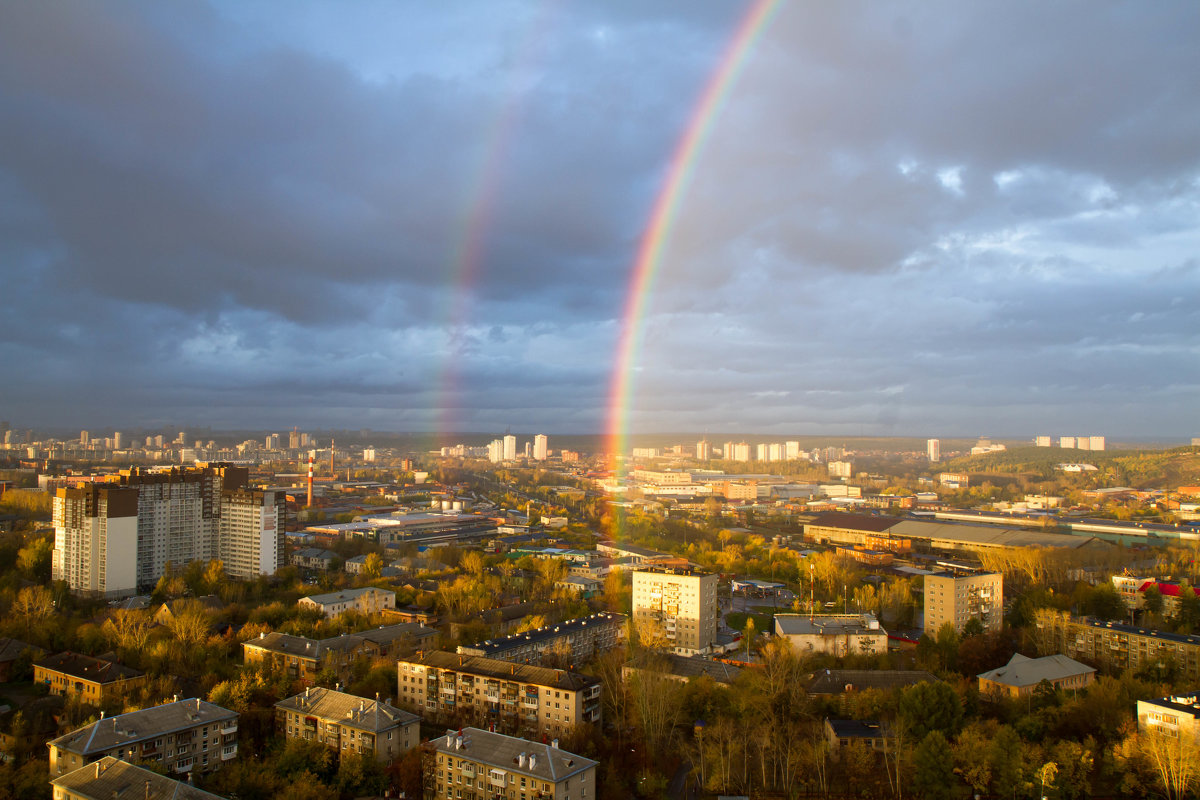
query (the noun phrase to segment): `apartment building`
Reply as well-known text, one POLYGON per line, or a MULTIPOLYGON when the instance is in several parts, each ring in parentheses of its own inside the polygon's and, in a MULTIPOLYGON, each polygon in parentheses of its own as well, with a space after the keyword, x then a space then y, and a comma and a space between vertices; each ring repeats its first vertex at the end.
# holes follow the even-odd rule
POLYGON ((716 603, 717 574, 705 573, 689 567, 648 567, 634 570, 632 601, 634 621, 664 636, 678 655, 709 654, 716 637, 717 608, 716 603))
POLYGON ((561 663, 583 663, 617 646, 622 641, 626 619, 624 615, 608 612, 600 613, 486 641, 475 645, 457 646, 457 653, 525 664, 541 665, 544 659, 549 657, 561 663))
POLYGON ((137 800, 224 800, 219 796, 199 789, 190 785, 159 774, 153 771, 107 755, 93 763, 51 779, 53 800, 110 800, 114 798, 129 798, 137 800))
POLYGON ((559 735, 567 733, 577 725, 599 723, 601 719, 601 685, 598 679, 569 671, 514 663, 475 656, 462 656, 434 650, 415 658, 399 660, 397 705, 434 719, 473 722, 509 732, 525 732, 531 735, 559 735))
POLYGON ((283 562, 284 495, 280 492, 251 492, 245 488, 249 472, 243 467, 215 464, 196 468, 134 469, 122 471, 118 481, 59 488, 53 500, 55 543, 52 560, 52 578, 66 581, 73 592, 112 598, 135 595, 139 587, 153 586, 166 570, 166 564, 183 565, 196 560, 223 559, 228 577, 247 579, 274 572, 283 562))
POLYGON ((76 697, 90 705, 100 706, 112 701, 125 699, 145 685, 148 679, 143 672, 103 659, 67 651, 39 660, 33 664, 34 683, 47 686, 50 694, 67 697, 76 697))
POLYGON ((426 745, 428 758, 424 759, 423 782, 427 796, 437 800, 585 800, 597 797, 596 778, 597 762, 560 749, 556 738, 548 745, 475 728, 468 727, 433 739, 426 745))
POLYGON ((395 592, 374 587, 365 587, 304 597, 297 601, 299 606, 318 609, 327 617, 334 617, 346 611, 356 611, 368 615, 382 612, 387 609, 395 609, 395 592))
POLYGON ((1161 733, 1172 738, 1188 737, 1194 740, 1200 733, 1200 695, 1194 694, 1183 696, 1171 696, 1159 699, 1137 700, 1137 709, 1138 731, 1143 732, 1151 731, 1161 733))
POLYGON ((223 562, 226 574, 232 578, 252 579, 262 575, 270 575, 286 564, 283 533, 286 521, 286 493, 282 491, 257 491, 244 488, 224 491, 220 496, 220 515, 218 521, 217 556, 223 562))
POLYGON ((305 692, 275 703, 277 729, 288 741, 296 739, 317 741, 335 750, 339 755, 347 752, 362 755, 371 755, 380 761, 389 762, 418 744, 420 717, 376 699, 370 700, 343 692, 317 687, 307 687, 305 692))
POLYGON ((348 680, 355 663, 359 658, 398 658, 431 647, 436 643, 437 631, 418 623, 401 623, 320 640, 275 632, 265 633, 242 644, 244 663, 270 663, 283 670, 293 679, 312 684, 322 669, 331 668, 341 680, 348 680))
POLYGON ((775 614, 775 634, 787 641, 794 651, 801 654, 816 653, 826 653, 837 656, 860 654, 885 654, 887 650, 887 633, 872 614, 807 615, 797 614, 775 614))
POLYGON ((924 577, 924 609, 925 631, 934 636, 946 622, 952 623, 956 631, 961 632, 969 619, 979 619, 985 631, 999 631, 1003 624, 1003 575, 999 573, 964 573, 945 572, 924 577))
POLYGON ((1183 675, 1194 681, 1200 681, 1200 636, 1175 634, 1117 623, 1086 619, 1073 619, 1064 614, 1039 614, 1037 621, 1039 649, 1057 651, 1115 673, 1124 670, 1136 671, 1157 665, 1174 664, 1183 675))
POLYGON ((124 760, 156 761, 170 774, 214 771, 237 754, 238 713, 196 698, 168 703, 99 720, 49 742, 49 759, 51 776, 62 775, 108 756, 124 760))

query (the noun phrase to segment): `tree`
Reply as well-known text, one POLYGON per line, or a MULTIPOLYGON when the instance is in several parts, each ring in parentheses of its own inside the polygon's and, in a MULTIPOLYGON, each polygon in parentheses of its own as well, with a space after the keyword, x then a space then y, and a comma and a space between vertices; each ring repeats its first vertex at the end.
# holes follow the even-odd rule
POLYGON ((106 619, 101 628, 111 647, 122 651, 126 659, 141 653, 147 644, 153 622, 148 611, 136 609, 117 609, 106 619))
POLYGON ((31 635, 35 630, 39 630, 44 622, 53 614, 54 606, 52 594, 48 589, 42 586, 22 587, 12 605, 12 613, 24 623, 26 634, 31 635))
POLYGON ((1169 800, 1176 800, 1185 796, 1196 786, 1200 767, 1200 747, 1194 737, 1183 734, 1172 736, 1154 728, 1137 734, 1139 749, 1153 767, 1160 783, 1169 800))
POLYGON ((368 580, 373 580, 378 579, 381 575, 384 564, 381 555, 377 553, 370 553, 365 557, 362 572, 363 576, 368 580))
POLYGON ((1127 614, 1125 604, 1118 590, 1109 582, 1095 587, 1091 592, 1087 602, 1088 613, 1093 616, 1106 621, 1125 619, 1127 614))
POLYGON ((1143 607, 1146 612, 1159 617, 1163 613, 1164 603, 1162 594, 1157 586, 1152 586, 1143 591, 1143 607))
POLYGON ((898 712, 907 729, 916 740, 923 740, 932 731, 940 731, 946 736, 953 736, 957 731, 962 719, 963 711, 959 697, 952 687, 942 681, 932 682, 927 681, 910 686, 900 694, 898 712))
POLYGON ((951 750, 948 742, 940 731, 933 730, 924 737, 914 752, 913 759, 914 774, 912 784, 917 796, 934 800, 944 800, 951 797, 954 778, 951 750))

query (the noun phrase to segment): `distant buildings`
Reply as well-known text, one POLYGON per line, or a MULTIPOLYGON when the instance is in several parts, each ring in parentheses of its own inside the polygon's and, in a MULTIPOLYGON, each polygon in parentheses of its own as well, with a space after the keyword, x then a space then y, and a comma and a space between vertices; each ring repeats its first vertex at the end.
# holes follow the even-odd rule
POLYGON ((437 630, 413 622, 372 628, 355 633, 318 640, 276 632, 266 633, 242 643, 243 661, 248 664, 265 662, 285 671, 289 678, 312 684, 320 671, 327 668, 333 670, 340 680, 347 680, 357 659, 386 657, 395 658, 407 656, 420 649, 432 648, 436 644, 437 630))
POLYGON ((517 456, 517 440, 515 435, 508 434, 504 436, 502 441, 503 445, 503 461, 509 461, 515 460, 517 456))
POLYGON ((98 706, 112 701, 125 699, 146 684, 147 678, 143 672, 106 660, 68 651, 45 658, 33 663, 34 683, 46 686, 52 695, 76 698, 83 702, 98 706))
POLYGON ((697 460, 704 461, 712 460, 712 448, 710 443, 706 440, 702 440, 696 444, 696 456, 697 460))
POLYGON ((717 575, 686 568, 663 568, 645 567, 633 571, 632 608, 635 622, 648 627, 664 637, 674 648, 674 652, 681 655, 707 654, 716 639, 716 597, 717 575))
POLYGON ((517 663, 540 665, 545 655, 553 656, 562 663, 583 663, 613 648, 621 641, 626 618, 622 615, 609 612, 599 613, 471 645, 459 645, 456 651, 462 655, 482 656, 517 663))
POLYGON ((940 439, 927 439, 927 455, 929 461, 935 463, 940 461, 940 439))
POLYGON ((925 576, 924 587, 924 599, 925 631, 934 636, 946 622, 953 623, 955 630, 961 633, 968 620, 979 619, 985 631, 998 631, 1002 628, 1003 600, 1003 574, 997 573, 955 574, 947 571, 938 574, 925 576))
POLYGON ((792 649, 798 654, 827 653, 835 656, 884 654, 887 650, 887 634, 873 614, 841 614, 827 615, 775 614, 775 634, 788 642, 792 649))
POLYGON ((548 446, 548 437, 544 434, 538 434, 534 436, 533 451, 533 459, 539 461, 547 460, 549 451, 548 446))

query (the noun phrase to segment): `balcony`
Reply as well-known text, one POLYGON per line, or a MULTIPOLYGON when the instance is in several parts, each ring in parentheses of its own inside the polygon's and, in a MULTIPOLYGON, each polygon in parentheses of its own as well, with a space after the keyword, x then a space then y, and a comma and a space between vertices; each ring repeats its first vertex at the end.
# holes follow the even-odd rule
POLYGON ((229 760, 235 757, 237 753, 237 744, 224 747, 221 752, 221 760, 224 761, 229 760))
POLYGON ((226 735, 236 733, 238 729, 238 724, 236 720, 222 724, 220 730, 223 735, 226 735))
POLYGON ((522 706, 525 708, 529 708, 534 709, 538 708, 539 704, 538 700, 535 698, 524 698, 522 701, 522 706))

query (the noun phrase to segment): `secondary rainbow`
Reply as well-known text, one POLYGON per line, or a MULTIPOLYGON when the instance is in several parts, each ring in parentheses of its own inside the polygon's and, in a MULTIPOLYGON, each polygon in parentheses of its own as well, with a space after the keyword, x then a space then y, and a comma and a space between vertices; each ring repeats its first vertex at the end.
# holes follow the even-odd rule
POLYGON ((614 370, 610 385, 606 442, 615 476, 620 477, 620 456, 628 449, 629 417, 634 391, 634 375, 641 344, 643 324, 650 295, 674 226, 676 214, 706 140, 753 46, 780 4, 780 0, 757 0, 745 15, 694 109, 686 129, 674 153, 640 244, 627 295, 614 370))

